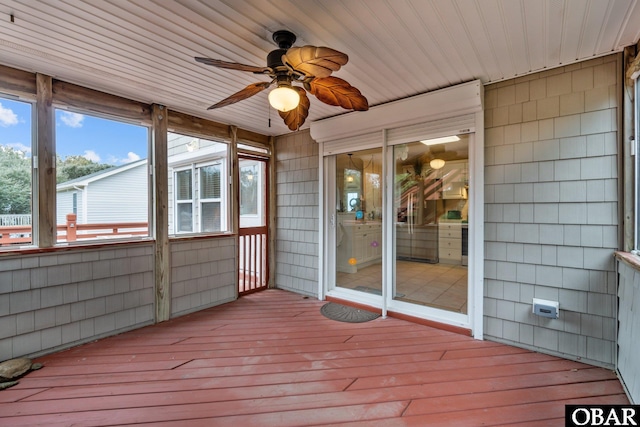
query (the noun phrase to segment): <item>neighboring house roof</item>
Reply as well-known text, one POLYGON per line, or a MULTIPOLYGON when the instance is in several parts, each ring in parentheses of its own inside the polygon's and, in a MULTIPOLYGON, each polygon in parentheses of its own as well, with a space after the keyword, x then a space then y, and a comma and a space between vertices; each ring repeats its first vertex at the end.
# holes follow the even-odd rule
POLYGON ((87 175, 68 181, 61 183, 56 186, 57 191, 65 190, 80 187, 84 187, 91 183, 126 171, 147 164, 147 159, 142 159, 119 166, 117 166, 87 175))
POLYGON ((177 167, 207 160, 211 160, 225 157, 227 153, 227 145, 223 143, 216 143, 215 145, 201 148, 193 152, 184 152, 168 157, 168 163, 169 167, 177 167))

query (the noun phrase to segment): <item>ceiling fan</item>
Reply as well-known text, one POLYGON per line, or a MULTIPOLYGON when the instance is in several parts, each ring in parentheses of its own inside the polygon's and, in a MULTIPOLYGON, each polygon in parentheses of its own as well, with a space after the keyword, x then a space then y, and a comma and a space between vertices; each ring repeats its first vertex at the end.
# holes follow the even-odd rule
POLYGON ((248 65, 203 57, 195 57, 195 61, 221 68, 250 72, 269 76, 272 81, 254 83, 211 106, 207 109, 219 108, 241 101, 259 93, 274 84, 278 86, 269 93, 269 102, 275 108, 290 130, 297 130, 306 121, 310 104, 306 91, 314 95, 319 100, 327 104, 361 112, 369 109, 368 102, 359 90, 340 78, 330 75, 348 62, 348 55, 330 48, 312 46, 292 47, 297 37, 286 29, 273 33, 273 39, 279 47, 268 54, 266 67, 248 65), (292 85, 301 82, 302 87, 292 85))

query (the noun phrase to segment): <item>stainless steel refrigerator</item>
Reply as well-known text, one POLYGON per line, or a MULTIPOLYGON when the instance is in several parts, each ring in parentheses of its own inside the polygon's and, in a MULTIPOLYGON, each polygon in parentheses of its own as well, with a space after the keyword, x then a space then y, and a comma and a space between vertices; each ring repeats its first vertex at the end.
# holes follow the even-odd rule
POLYGON ((418 197, 415 191, 409 191, 403 199, 403 204, 399 210, 398 221, 396 224, 396 255, 398 259, 432 263, 438 263, 438 226, 435 220, 436 216, 437 200, 425 200, 418 197), (422 207, 418 206, 422 203, 422 207))

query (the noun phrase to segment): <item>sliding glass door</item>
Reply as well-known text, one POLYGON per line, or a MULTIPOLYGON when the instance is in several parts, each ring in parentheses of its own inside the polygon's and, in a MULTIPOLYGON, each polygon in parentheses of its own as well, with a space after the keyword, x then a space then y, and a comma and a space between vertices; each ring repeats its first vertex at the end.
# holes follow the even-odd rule
POLYGON ((461 323, 468 313, 469 293, 467 268, 469 207, 469 143, 472 137, 468 133, 435 139, 418 139, 382 148, 359 150, 329 156, 327 180, 330 230, 329 247, 330 266, 328 291, 337 296, 358 302, 386 308, 390 311, 425 317, 437 312, 438 317, 461 323))
POLYGON ((334 214, 336 247, 333 256, 335 260, 335 287, 378 296, 382 295, 382 255, 383 251, 382 226, 382 150, 380 148, 335 155, 335 176, 332 184, 335 189, 335 210, 334 214))
POLYGON ((394 290, 391 294, 392 300, 459 313, 466 314, 468 302, 467 257, 467 242, 462 240, 468 226, 468 135, 432 139, 426 139, 393 146, 393 210, 395 214, 393 230, 394 264, 394 290))

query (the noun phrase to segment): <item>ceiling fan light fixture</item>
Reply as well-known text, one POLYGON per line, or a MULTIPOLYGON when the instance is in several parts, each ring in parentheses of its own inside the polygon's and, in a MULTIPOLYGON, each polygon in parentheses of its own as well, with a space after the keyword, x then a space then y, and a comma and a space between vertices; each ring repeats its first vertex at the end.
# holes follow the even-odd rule
POLYGON ((306 45, 301 47, 293 47, 296 36, 288 30, 280 30, 272 34, 273 41, 279 46, 267 54, 267 66, 263 67, 204 57, 195 57, 196 62, 224 69, 248 72, 269 76, 271 81, 253 83, 222 100, 210 106, 208 110, 224 107, 254 96, 276 83, 277 88, 271 91, 268 96, 270 105, 278 111, 286 126, 293 131, 299 130, 308 117, 310 104, 307 92, 315 96, 319 101, 329 105, 341 107, 346 110, 365 111, 369 109, 368 101, 359 90, 340 78, 331 76, 332 72, 337 71, 348 62, 348 55, 328 47, 306 45), (302 83, 302 87, 298 86, 292 87, 292 82, 302 83))
POLYGON ((271 91, 268 96, 269 102, 271 106, 275 109, 279 111, 286 112, 295 109, 298 105, 300 101, 300 96, 298 92, 290 87, 286 86, 279 86, 271 91))
POLYGON ((420 142, 426 145, 434 145, 460 141, 460 137, 454 135, 453 136, 449 136, 430 139, 422 140, 420 142))
POLYGON ((435 170, 441 169, 445 164, 445 160, 437 158, 430 161, 430 167, 435 170))

